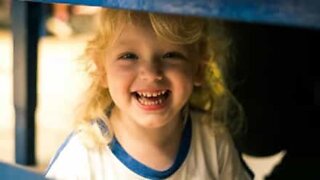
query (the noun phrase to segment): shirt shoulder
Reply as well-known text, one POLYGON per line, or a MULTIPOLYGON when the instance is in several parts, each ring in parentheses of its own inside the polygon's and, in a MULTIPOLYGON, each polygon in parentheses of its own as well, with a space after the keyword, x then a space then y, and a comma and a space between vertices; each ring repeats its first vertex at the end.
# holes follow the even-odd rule
POLYGON ((79 131, 79 132, 71 134, 60 147, 56 154, 52 159, 50 164, 45 174, 46 178, 59 179, 66 179, 70 180, 77 179, 93 179, 97 180, 114 179, 124 180, 127 179, 145 179, 140 176, 132 172, 113 155, 109 147, 105 146, 99 150, 96 146, 92 146, 88 145, 88 137, 86 132, 79 131))
POLYGON ((63 179, 76 179, 80 177, 90 177, 90 173, 87 173, 87 169, 89 169, 88 158, 88 152, 87 150, 81 141, 79 135, 80 132, 73 132, 68 136, 64 142, 60 147, 51 161, 49 165, 45 174, 46 178, 63 179))
POLYGON ((196 140, 193 143, 196 149, 196 156, 199 157, 204 156, 201 158, 196 158, 201 162, 209 168, 207 171, 210 172, 210 176, 212 176, 216 179, 248 180, 251 179, 244 167, 240 159, 240 155, 235 146, 232 138, 230 134, 226 128, 220 125, 210 124, 211 118, 208 114, 200 112, 192 112, 192 122, 194 125, 193 135, 196 140))

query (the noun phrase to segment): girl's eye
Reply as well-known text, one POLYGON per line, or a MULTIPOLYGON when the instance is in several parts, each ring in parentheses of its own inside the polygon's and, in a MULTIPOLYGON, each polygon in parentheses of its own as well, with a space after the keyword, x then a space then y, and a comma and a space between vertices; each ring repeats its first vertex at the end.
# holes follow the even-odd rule
POLYGON ((131 60, 139 59, 138 58, 138 56, 133 53, 127 53, 120 55, 121 56, 117 59, 131 60))
POLYGON ((186 58, 182 53, 176 52, 169 52, 165 54, 164 54, 162 58, 165 59, 178 59, 185 60, 186 58))

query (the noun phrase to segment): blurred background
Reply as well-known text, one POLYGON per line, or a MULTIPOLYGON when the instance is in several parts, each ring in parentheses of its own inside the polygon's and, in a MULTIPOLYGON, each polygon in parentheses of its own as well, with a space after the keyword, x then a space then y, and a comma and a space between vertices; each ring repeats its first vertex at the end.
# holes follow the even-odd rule
MULTIPOLYGON (((45 6, 46 12, 46 17, 43 22, 43 31, 39 41, 38 62, 38 88, 38 96, 36 114, 36 152, 37 170, 43 171, 59 146, 68 134, 72 131, 74 111, 78 103, 78 99, 86 85, 87 78, 78 59, 82 54, 85 44, 90 37, 91 28, 95 19, 95 13, 98 8, 83 6, 74 6, 59 4, 49 4, 45 6)), ((11 28, 10 11, 10 0, 0 0, 0 161, 15 163, 14 135, 15 123, 15 118, 13 102, 13 40, 11 28)))
MULTIPOLYGON (((320 57, 313 45, 319 37, 319 31, 310 29, 230 22, 235 37, 234 42, 238 49, 236 53, 238 63, 233 74, 235 81, 233 91, 243 105, 248 118, 248 134, 238 142, 238 146, 242 151, 243 158, 255 175, 255 180, 262 180, 274 171, 276 166, 283 161, 283 157, 294 157, 305 158, 309 151, 316 142, 316 132, 310 129, 315 121, 311 116, 315 115, 319 116, 319 74, 315 67, 315 62, 312 57, 320 57), (313 132, 310 136, 305 132, 313 132), (291 112, 299 112, 298 115, 291 112)), ((29 167, 38 172, 43 172, 59 147, 67 136, 73 130, 74 111, 88 82, 88 78, 78 60, 82 54, 86 43, 92 35, 98 7, 60 4, 43 4, 44 8, 40 37, 38 47, 37 98, 35 144, 36 165, 29 167)), ((10 18, 11 0, 0 0, 0 161, 15 164, 15 117, 13 101, 13 49, 12 22, 10 18)), ((318 157, 318 150, 313 150, 308 158, 318 157)), ((286 172, 288 166, 280 166, 280 172, 286 172)), ((308 159, 299 162, 312 162, 308 159)))

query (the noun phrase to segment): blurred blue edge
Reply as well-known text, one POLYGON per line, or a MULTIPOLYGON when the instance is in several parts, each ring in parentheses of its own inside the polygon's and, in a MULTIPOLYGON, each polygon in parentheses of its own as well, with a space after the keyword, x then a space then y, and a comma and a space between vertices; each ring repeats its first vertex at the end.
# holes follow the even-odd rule
POLYGON ((15 165, 9 164, 2 162, 0 162, 0 179, 4 180, 8 179, 17 180, 45 180, 46 178, 41 174, 30 170, 23 166, 19 165, 15 165))
POLYGON ((28 1, 48 3, 65 3, 79 5, 84 5, 105 7, 153 12, 198 16, 244 22, 270 24, 277 25, 294 26, 306 28, 311 28, 320 29, 320 0, 23 0, 28 1))

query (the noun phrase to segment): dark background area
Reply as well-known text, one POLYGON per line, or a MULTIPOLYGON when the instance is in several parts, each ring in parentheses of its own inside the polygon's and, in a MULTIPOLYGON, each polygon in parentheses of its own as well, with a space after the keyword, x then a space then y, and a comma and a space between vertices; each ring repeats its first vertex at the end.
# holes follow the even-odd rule
POLYGON ((319 137, 320 128, 319 124, 320 116, 320 67, 318 62, 320 59, 319 42, 320 38, 319 30, 313 29, 275 26, 255 24, 237 23, 231 23, 230 27, 234 37, 235 61, 232 68, 233 92, 243 106, 246 114, 247 126, 247 130, 243 137, 238 139, 237 143, 241 151, 250 155, 261 157, 272 155, 282 150, 287 152, 281 163, 274 170, 272 174, 268 179, 320 179, 320 174, 318 173, 320 160, 319 137))

